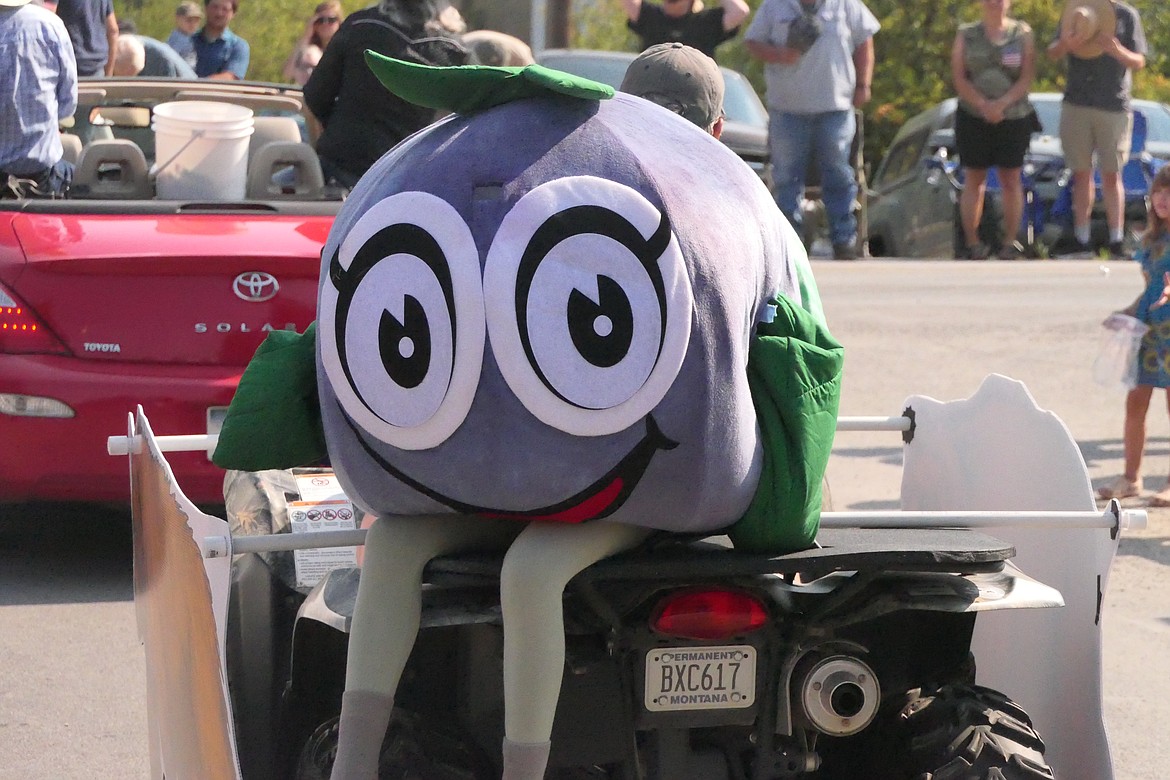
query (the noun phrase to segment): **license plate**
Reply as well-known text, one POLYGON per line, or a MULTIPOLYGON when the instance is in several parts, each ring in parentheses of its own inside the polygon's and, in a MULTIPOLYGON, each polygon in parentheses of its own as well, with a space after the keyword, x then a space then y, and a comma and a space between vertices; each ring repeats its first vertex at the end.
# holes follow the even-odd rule
POLYGON ((756 690, 756 649, 751 646, 718 646, 714 647, 680 647, 651 649, 646 656, 645 687, 644 703, 647 710, 653 712, 745 708, 754 705, 756 690))

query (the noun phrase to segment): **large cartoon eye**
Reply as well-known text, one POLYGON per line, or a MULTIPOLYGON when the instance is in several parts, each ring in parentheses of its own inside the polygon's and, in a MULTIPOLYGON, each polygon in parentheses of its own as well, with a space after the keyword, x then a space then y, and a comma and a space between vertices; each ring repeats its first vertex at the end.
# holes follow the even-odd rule
POLYGON ((545 183, 523 197, 503 219, 487 258, 483 275, 488 327, 494 355, 510 388, 531 413, 546 424, 575 435, 604 435, 624 430, 656 407, 677 376, 689 341, 693 296, 681 251, 664 215, 639 193, 624 185, 593 177, 573 177, 545 183))
POLYGON ((484 308, 477 249, 467 225, 451 205, 439 198, 419 191, 395 194, 375 204, 354 225, 329 263, 329 281, 320 288, 319 317, 322 363, 343 408, 355 423, 380 440, 405 450, 432 448, 446 439, 465 420, 478 384, 485 339, 484 308))

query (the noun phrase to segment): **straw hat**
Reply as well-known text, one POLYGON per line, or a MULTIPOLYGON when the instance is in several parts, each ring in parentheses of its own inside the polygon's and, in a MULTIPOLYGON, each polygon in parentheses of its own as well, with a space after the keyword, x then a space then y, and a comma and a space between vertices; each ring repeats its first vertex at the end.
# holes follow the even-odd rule
POLYGON ((1086 43, 1073 49, 1070 53, 1074 56, 1087 59, 1100 56, 1105 49, 1094 39, 1103 30, 1114 30, 1116 26, 1116 13, 1111 0, 1066 0, 1061 19, 1061 30, 1076 30, 1083 31, 1081 37, 1086 38, 1086 43))

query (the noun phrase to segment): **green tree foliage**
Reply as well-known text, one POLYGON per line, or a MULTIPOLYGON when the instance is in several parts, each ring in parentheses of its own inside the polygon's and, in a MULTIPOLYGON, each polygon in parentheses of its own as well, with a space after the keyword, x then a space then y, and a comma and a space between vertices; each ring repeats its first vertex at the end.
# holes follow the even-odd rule
MULTIPOLYGON (((897 130, 908 117, 953 94, 949 76, 949 53, 958 22, 978 19, 979 3, 972 0, 868 0, 868 5, 883 25, 875 38, 876 66, 872 100, 866 107, 866 158, 875 164, 897 130)), ((250 80, 280 82, 283 63, 297 41, 318 0, 239 0, 239 10, 230 27, 251 44, 250 80)), ((1135 95, 1170 102, 1170 14, 1163 0, 1129 0, 1141 13, 1151 51, 1148 66, 1135 77, 1135 95)), ((628 31, 620 0, 578 0, 574 3, 572 41, 577 47, 637 51, 638 38, 628 31)), ((1014 0, 1010 14, 1031 24, 1036 34, 1039 69, 1035 90, 1060 90, 1063 84, 1064 63, 1047 61, 1043 50, 1054 36, 1063 2, 1056 0, 1014 0)), ((170 33, 178 0, 114 0, 117 17, 133 19, 141 33, 164 40, 170 33)), ((741 35, 717 49, 720 63, 745 73, 763 96, 763 67, 746 52, 741 35)), ((368 0, 342 0, 347 13, 364 7, 368 0)), ((754 12, 762 0, 747 0, 754 12)), ((473 22, 472 3, 464 2, 473 22)), ((719 0, 705 0, 711 6, 719 0)))
MULTIPOLYGON (((303 33, 305 24, 320 0, 239 0, 238 10, 230 26, 233 31, 249 42, 251 57, 247 76, 251 80, 283 83, 281 72, 286 59, 303 33)), ((180 0, 114 0, 115 14, 120 19, 132 19, 141 34, 165 40, 174 26, 174 12, 180 0)), ((343 0, 342 4, 347 13, 364 7, 369 3, 343 0)))
MULTIPOLYGON (((950 52, 958 23, 979 19, 980 4, 971 0, 867 0, 867 4, 883 25, 875 40, 876 61, 872 100, 866 107, 866 159, 875 164, 899 127, 918 112, 953 95, 950 78, 950 52)), ((1128 0, 1140 12, 1150 48, 1147 67, 1135 76, 1135 96, 1170 102, 1170 14, 1163 0, 1128 0)), ((620 0, 598 0, 582 4, 575 15, 574 46, 635 51, 639 40, 628 32, 620 0)), ((1045 49, 1055 36, 1063 2, 1048 0, 1014 0, 1009 15, 1029 23, 1034 31, 1037 48, 1038 73, 1034 91, 1060 91, 1063 86, 1064 63, 1047 60, 1045 49)), ((763 96, 764 92, 762 64, 747 53, 741 35, 717 49, 719 63, 745 73, 763 96)), ((754 12, 763 0, 746 0, 754 12)), ((718 0, 705 0, 710 7, 718 0)))

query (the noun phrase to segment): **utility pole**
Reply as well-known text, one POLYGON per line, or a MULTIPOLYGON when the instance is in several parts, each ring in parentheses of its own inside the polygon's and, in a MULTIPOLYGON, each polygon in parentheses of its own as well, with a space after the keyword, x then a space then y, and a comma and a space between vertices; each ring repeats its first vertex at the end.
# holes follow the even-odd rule
POLYGON ((546 39, 549 48, 567 48, 570 43, 571 0, 547 0, 546 39))

